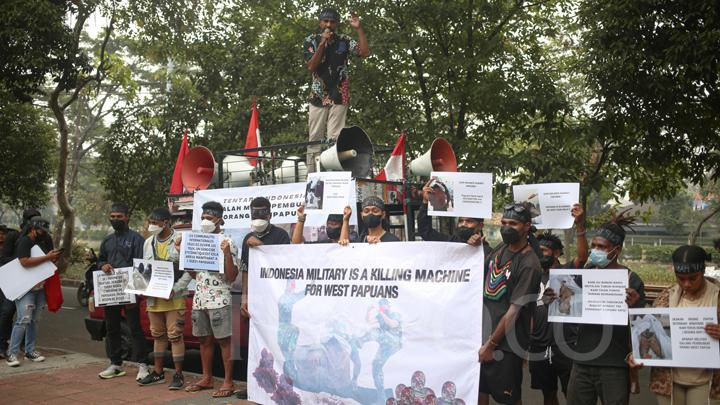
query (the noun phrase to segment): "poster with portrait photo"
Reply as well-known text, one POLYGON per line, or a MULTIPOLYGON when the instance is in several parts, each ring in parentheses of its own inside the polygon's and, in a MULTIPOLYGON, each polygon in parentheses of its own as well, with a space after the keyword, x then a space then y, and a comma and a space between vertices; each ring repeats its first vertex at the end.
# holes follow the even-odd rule
POLYGON ((717 324, 717 308, 707 307, 682 308, 675 307, 671 308, 652 308, 630 309, 629 313, 630 319, 632 351, 635 362, 648 366, 701 368, 717 368, 720 363, 720 352, 718 341, 710 337, 704 330, 706 324, 717 324))
POLYGON ((571 211, 573 204, 579 203, 579 183, 548 183, 542 184, 517 185, 513 186, 513 198, 514 202, 519 203, 525 202, 531 204, 532 222, 538 229, 568 229, 572 227, 574 222, 571 211))
POLYGON ((578 318, 582 317, 583 298, 582 281, 582 274, 554 274, 549 277, 547 288, 551 288, 556 294, 557 298, 549 305, 548 310, 549 316, 558 317, 573 317, 578 318))
POLYGON ((309 173, 306 181, 304 202, 306 212, 321 212, 325 214, 342 213, 345 206, 350 205, 350 188, 352 184, 351 177, 351 172, 318 172, 314 173, 309 173))
POLYGON ((476 218, 490 218, 492 214, 492 173, 432 172, 429 186, 433 189, 428 201, 428 215, 435 216, 469 217, 476 218))
POLYGON ((581 269, 550 269, 548 288, 552 288, 557 298, 548 307, 548 322, 594 324, 627 325, 628 319, 628 307, 625 301, 628 282, 628 269, 607 269, 596 271, 581 269))

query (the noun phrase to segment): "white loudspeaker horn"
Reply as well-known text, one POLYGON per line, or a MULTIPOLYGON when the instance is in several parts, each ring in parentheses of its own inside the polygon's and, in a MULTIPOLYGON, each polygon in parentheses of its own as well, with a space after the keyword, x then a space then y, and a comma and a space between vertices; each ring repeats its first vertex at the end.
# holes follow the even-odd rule
POLYGON ((228 155, 223 159, 225 184, 226 187, 241 187, 250 186, 252 182, 252 173, 256 168, 250 164, 248 158, 244 156, 232 155, 228 155))
POLYGON ((183 185, 188 192, 207 189, 210 184, 215 180, 217 172, 217 165, 211 151, 207 148, 202 146, 198 146, 190 149, 184 159, 181 171, 181 177, 183 185))
POLYGON ((335 144, 330 148, 321 153, 320 160, 323 169, 329 171, 351 171, 354 178, 364 178, 369 176, 371 171, 374 152, 372 143, 366 133, 360 127, 355 126, 342 129, 335 144))
POLYGON ((299 182, 303 182, 307 177, 307 167, 304 160, 296 156, 291 156, 283 160, 281 167, 274 169, 275 183, 278 184, 283 184, 299 182), (296 161, 298 162, 296 167, 296 161))
POLYGON ((455 154, 450 143, 443 138, 436 138, 433 142, 430 148, 426 153, 410 162, 409 169, 412 174, 418 176, 430 176, 431 172, 434 171, 457 172, 457 162, 455 154))

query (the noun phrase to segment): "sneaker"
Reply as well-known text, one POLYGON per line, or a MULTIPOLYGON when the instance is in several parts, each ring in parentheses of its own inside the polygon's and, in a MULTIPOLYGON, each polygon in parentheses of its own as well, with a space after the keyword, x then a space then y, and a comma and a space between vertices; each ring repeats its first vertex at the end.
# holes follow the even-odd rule
POLYGON ((138 372, 136 376, 136 381, 139 381, 138 382, 142 380, 150 374, 147 364, 143 363, 139 363, 138 366, 138 372))
POLYGON ((169 386, 169 390, 181 390, 184 385, 184 376, 181 374, 175 373, 173 376, 172 381, 169 386))
POLYGON ((33 352, 25 354, 26 359, 30 360, 34 362, 41 362, 45 360, 45 357, 40 354, 39 352, 35 351, 33 351, 33 352))
POLYGON ((126 373, 120 366, 114 365, 110 365, 108 368, 98 374, 99 378, 104 379, 108 379, 116 377, 118 377, 126 375, 126 373))
POLYGON ((20 365, 20 361, 18 359, 16 355, 12 354, 8 354, 7 357, 6 362, 8 366, 12 367, 16 367, 20 365))
POLYGON ((165 380, 164 372, 159 374, 154 371, 151 372, 146 376, 138 381, 138 384, 141 386, 151 385, 156 384, 163 383, 165 380))

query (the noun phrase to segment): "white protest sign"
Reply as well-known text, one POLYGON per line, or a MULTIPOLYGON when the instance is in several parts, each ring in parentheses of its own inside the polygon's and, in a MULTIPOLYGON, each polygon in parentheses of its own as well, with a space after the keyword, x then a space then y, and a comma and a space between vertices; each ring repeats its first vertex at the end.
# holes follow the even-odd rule
POLYGON ((133 259, 134 269, 130 276, 124 292, 128 294, 135 294, 153 297, 168 299, 172 290, 174 282, 174 276, 173 263, 168 261, 133 259))
POLYGON ((352 205, 350 198, 351 172, 317 172, 308 174, 305 191, 305 209, 307 213, 314 211, 320 211, 326 216, 329 214, 338 214, 342 213, 345 206, 352 205))
POLYGON ((431 172, 432 181, 430 185, 434 190, 429 198, 428 214, 434 216, 468 217, 479 218, 490 218, 492 214, 492 173, 435 172, 431 172))
POLYGON ((203 270, 224 273, 224 256, 220 247, 223 238, 222 234, 213 233, 185 232, 182 240, 180 253, 179 266, 181 270, 203 270))
POLYGON ((135 294, 126 294, 124 291, 126 285, 132 272, 132 266, 125 268, 118 268, 114 269, 112 274, 106 274, 102 271, 93 271, 94 299, 94 305, 97 307, 135 303, 135 294))
POLYGON ((480 366, 477 360, 477 351, 482 340, 482 296, 483 270, 483 249, 464 244, 435 242, 397 242, 372 245, 356 244, 344 247, 334 244, 261 246, 250 250, 249 293, 250 329, 248 363, 248 394, 251 401, 268 405, 279 394, 293 403, 326 403, 371 404, 384 403, 405 387, 410 387, 414 375, 422 372, 424 385, 415 387, 417 398, 439 397, 444 390, 449 394, 448 403, 477 403, 480 366))
MULTIPOLYGON (((200 230, 201 217, 203 204, 210 201, 216 201, 224 207, 223 218, 224 222, 223 229, 251 229, 250 204, 254 197, 266 197, 271 203, 272 218, 270 223, 277 224, 294 224, 297 220, 297 208, 304 202, 306 183, 292 183, 286 184, 206 190, 195 191, 193 205, 193 216, 192 229, 196 231, 200 230)), ((328 215, 322 211, 312 210, 307 213, 306 226, 321 226, 325 224, 328 215)), ((351 192, 350 201, 355 201, 356 197, 355 181, 352 179, 350 186, 351 192)), ((351 225, 357 225, 357 218, 354 214, 349 221, 351 225)), ((342 214, 342 210, 333 213, 342 214)))
POLYGON ((635 362, 650 366, 704 368, 720 368, 720 351, 717 340, 710 337, 704 330, 705 324, 717 324, 717 308, 709 307, 705 308, 657 308, 629 309, 630 316, 632 348, 635 362))
MULTIPOLYGON (((25 268, 20 263, 18 258, 0 267, 0 288, 7 299, 12 301, 21 297, 31 290, 34 286, 52 276, 57 268, 50 260, 33 267, 25 268)), ((31 248, 31 257, 36 257, 45 256, 45 254, 39 246, 36 245, 31 248)))
POLYGON ((513 186, 514 202, 530 202, 537 211, 536 215, 532 220, 533 224, 539 229, 567 229, 572 228, 574 221, 571 213, 572 205, 579 203, 579 183, 549 183, 545 184, 519 185, 513 186))
POLYGON ((548 321, 591 324, 627 325, 628 319, 628 308, 625 302, 628 283, 628 269, 577 270, 573 269, 551 269, 547 288, 551 288, 555 293, 557 297, 548 307, 548 321))

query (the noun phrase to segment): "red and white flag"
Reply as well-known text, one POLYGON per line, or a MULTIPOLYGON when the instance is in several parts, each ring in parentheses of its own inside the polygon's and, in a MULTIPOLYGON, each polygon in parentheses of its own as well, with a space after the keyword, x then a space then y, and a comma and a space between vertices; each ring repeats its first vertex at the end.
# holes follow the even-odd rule
POLYGON ((187 130, 185 130, 183 138, 179 152, 177 157, 170 188, 170 194, 181 194, 184 192, 184 188, 181 176, 183 162, 185 157, 189 151, 189 146, 187 136, 187 130))
MULTIPOLYGON (((260 134, 259 129, 259 115, 258 111, 256 107, 256 102, 257 101, 253 100, 251 116, 247 134, 244 149, 257 148, 262 146, 260 134)), ((257 150, 253 152, 246 152, 245 155, 248 156, 262 156, 257 150)), ((257 160, 253 159, 249 159, 249 163, 253 166, 257 166, 257 160)))
POLYGON ((405 134, 402 132, 393 150, 389 159, 384 167, 374 179, 376 180, 395 181, 402 181, 405 177, 405 169, 404 165, 405 153, 405 134))

